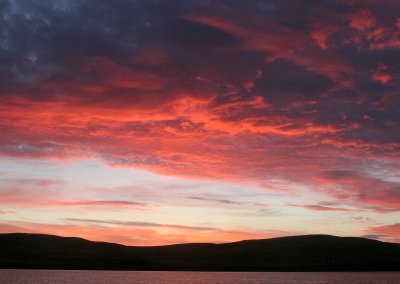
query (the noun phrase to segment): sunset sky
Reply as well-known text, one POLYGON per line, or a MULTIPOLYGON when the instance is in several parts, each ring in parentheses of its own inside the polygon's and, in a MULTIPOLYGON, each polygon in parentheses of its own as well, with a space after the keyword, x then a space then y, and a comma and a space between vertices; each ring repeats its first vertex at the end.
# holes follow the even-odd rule
POLYGON ((82 237, 92 240, 115 242, 132 245, 155 245, 188 242, 221 242, 315 233, 364 237, 400 243, 400 0, 347 0, 327 1, 241 0, 212 1, 202 0, 81 1, 2 0, 0 4, 0 232, 30 232, 82 237))

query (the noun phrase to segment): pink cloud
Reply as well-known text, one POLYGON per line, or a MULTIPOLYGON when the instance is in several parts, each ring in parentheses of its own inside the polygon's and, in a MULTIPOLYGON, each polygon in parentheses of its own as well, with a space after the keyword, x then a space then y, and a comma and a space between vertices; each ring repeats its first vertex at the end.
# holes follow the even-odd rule
POLYGON ((65 207, 73 207, 73 206, 85 208, 94 207, 106 209, 120 208, 151 209, 152 205, 146 203, 126 200, 95 200, 82 197, 79 191, 66 191, 67 184, 64 180, 50 179, 16 178, 18 179, 0 179, 0 203, 3 205, 7 205, 26 208, 65 207))
POLYGON ((338 207, 325 206, 321 205, 303 205, 291 204, 287 204, 290 206, 296 207, 300 207, 306 209, 317 211, 332 211, 345 212, 349 212, 360 211, 346 208, 338 207))
POLYGON ((96 201, 67 201, 63 202, 59 201, 50 202, 49 205, 58 206, 113 206, 111 207, 118 206, 116 207, 123 206, 121 207, 128 206, 139 207, 143 208, 147 208, 150 206, 147 204, 138 202, 126 201, 122 201, 114 200, 110 201, 104 200, 98 200, 96 201))
POLYGON ((0 215, 3 214, 12 214, 17 212, 5 210, 0 210, 0 215))
POLYGON ((399 241, 400 243, 400 223, 394 223, 396 224, 387 225, 383 225, 374 227, 367 228, 366 227, 365 232, 372 234, 382 235, 383 237, 399 241))
POLYGON ((390 182, 369 176, 364 175, 353 171, 340 170, 338 171, 329 171, 318 177, 314 177, 314 181, 324 186, 325 188, 325 192, 336 199, 343 204, 358 206, 362 209, 366 210, 370 209, 380 213, 388 213, 400 210, 400 194, 398 191, 398 183, 390 182))

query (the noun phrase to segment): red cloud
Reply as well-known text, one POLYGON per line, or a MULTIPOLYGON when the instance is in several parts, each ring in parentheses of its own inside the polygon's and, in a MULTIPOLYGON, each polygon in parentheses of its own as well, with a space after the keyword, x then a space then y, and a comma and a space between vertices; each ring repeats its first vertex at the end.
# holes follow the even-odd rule
POLYGON ((389 74, 382 73, 381 71, 377 71, 372 74, 373 79, 380 82, 381 84, 385 85, 390 81, 391 77, 389 74))
POLYGON ((384 85, 388 83, 391 79, 391 77, 387 72, 387 66, 383 64, 379 64, 377 68, 372 74, 372 78, 377 81, 384 85))
POLYGON ((375 26, 376 22, 376 18, 375 17, 370 10, 366 9, 362 9, 351 15, 350 20, 350 27, 362 31, 369 29, 375 26))
POLYGON ((399 19, 392 25, 384 27, 379 27, 367 33, 366 38, 370 41, 369 48, 373 50, 392 49, 400 47, 400 29, 397 27, 399 19))
POLYGON ((332 30, 315 29, 311 34, 311 36, 316 42, 321 49, 327 49, 327 44, 329 37, 333 32, 332 30))

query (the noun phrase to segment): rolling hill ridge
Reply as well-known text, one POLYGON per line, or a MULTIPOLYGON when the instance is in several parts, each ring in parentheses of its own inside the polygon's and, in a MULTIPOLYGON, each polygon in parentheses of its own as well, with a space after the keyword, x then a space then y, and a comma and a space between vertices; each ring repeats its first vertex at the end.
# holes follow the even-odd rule
POLYGON ((295 236, 257 240, 250 240, 221 244, 202 243, 194 244, 183 244, 147 247, 131 246, 102 242, 94 242, 79 238, 63 237, 51 235, 14 233, 12 234, 0 234, 0 268, 49 269, 143 270, 181 270, 204 271, 400 271, 400 244, 382 242, 363 238, 345 237, 338 237, 326 235, 313 235, 295 236))

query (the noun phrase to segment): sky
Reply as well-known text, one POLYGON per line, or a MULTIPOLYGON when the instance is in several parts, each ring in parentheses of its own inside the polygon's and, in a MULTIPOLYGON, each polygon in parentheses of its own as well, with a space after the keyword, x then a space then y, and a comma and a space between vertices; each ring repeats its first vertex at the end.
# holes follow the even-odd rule
POLYGON ((130 245, 158 245, 188 242, 225 242, 306 234, 326 234, 363 237, 400 243, 400 2, 396 0, 331 0, 327 1, 245 0, 214 1, 98 0, 0 0, 0 232, 30 232, 82 237, 92 240, 114 242, 130 245))

